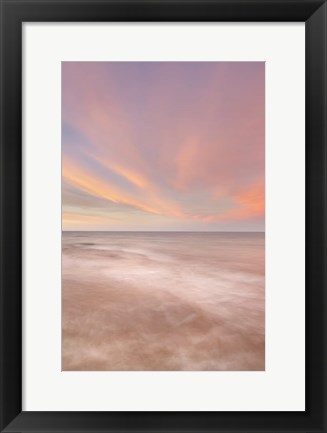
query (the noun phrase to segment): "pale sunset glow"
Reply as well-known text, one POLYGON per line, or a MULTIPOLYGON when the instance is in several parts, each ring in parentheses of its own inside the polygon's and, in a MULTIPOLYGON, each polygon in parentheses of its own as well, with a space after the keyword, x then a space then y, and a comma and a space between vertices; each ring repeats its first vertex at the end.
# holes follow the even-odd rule
POLYGON ((264 165, 265 161, 265 66, 263 62, 62 62, 62 218, 63 230, 154 231, 264 231, 265 199, 264 165))
POLYGON ((265 66, 263 62, 62 62, 62 371, 263 371, 265 367, 265 122, 265 66))

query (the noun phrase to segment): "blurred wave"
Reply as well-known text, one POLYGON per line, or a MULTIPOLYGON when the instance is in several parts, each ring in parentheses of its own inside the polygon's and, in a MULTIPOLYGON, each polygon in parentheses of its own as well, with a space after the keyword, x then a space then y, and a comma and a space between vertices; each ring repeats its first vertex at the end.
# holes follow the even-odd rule
POLYGON ((264 233, 144 232, 63 232, 62 243, 62 370, 112 370, 117 371, 142 370, 265 370, 264 254, 265 246, 264 233))

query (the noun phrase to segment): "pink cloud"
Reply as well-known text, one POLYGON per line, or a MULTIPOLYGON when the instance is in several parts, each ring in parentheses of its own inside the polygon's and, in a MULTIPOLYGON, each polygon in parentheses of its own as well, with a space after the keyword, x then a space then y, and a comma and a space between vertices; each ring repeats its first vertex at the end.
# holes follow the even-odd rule
POLYGON ((264 216, 264 207, 264 182, 256 179, 264 179, 264 117, 264 64, 220 63, 207 63, 203 65, 163 63, 140 66, 128 63, 63 63, 63 121, 80 134, 90 144, 87 150, 77 146, 73 150, 64 144, 63 149, 64 179, 85 193, 151 213, 201 221, 245 220, 264 216), (86 169, 79 161, 84 159, 100 164, 105 169, 123 178, 134 186, 135 194, 127 187, 110 182, 99 174, 86 169), (196 196, 201 190, 208 199, 203 213, 196 203, 196 196), (216 202, 230 200, 230 208, 215 213, 216 202), (183 202, 183 194, 188 197, 194 194, 194 207, 190 200, 183 202))

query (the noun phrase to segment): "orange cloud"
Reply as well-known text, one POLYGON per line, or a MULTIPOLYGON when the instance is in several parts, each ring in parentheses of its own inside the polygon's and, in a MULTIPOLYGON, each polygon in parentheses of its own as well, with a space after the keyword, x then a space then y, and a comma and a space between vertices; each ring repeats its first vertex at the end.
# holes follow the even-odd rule
POLYGON ((146 205, 140 201, 135 200, 135 198, 129 197, 121 190, 118 188, 105 182, 97 177, 84 171, 76 165, 66 159, 63 163, 63 167, 62 174, 64 179, 72 185, 91 195, 108 200, 115 203, 125 204, 144 211, 156 214, 160 213, 158 210, 146 205))
POLYGON ((156 212, 151 212, 154 213, 177 217, 183 216, 184 214, 179 205, 178 205, 171 200, 168 200, 162 196, 160 189, 156 187, 155 183, 135 169, 133 170, 128 167, 122 165, 115 162, 108 162, 105 157, 100 157, 94 154, 88 153, 88 157, 91 158, 99 163, 104 167, 128 180, 131 184, 135 186, 141 194, 144 200, 151 205, 153 209, 156 209, 156 212))
MULTIPOLYGON (((109 184, 100 178, 84 170, 77 165, 65 158, 63 162, 62 176, 68 183, 89 194, 113 202, 129 206, 149 213, 158 215, 177 216, 183 215, 182 211, 172 203, 164 201, 157 196, 152 196, 148 197, 143 194, 143 199, 138 199, 133 195, 116 186, 109 184)), ((140 186, 144 186, 148 183, 135 173, 131 173, 126 169, 119 167, 118 169, 121 174, 137 183, 140 186)))
POLYGON ((150 183, 151 182, 142 175, 134 170, 132 170, 129 168, 125 167, 120 164, 113 162, 108 163, 104 157, 100 157, 92 153, 88 153, 88 156, 110 170, 110 171, 114 172, 128 180, 132 184, 142 189, 142 188, 149 187, 150 183))
POLYGON ((252 218, 256 218, 264 215, 265 209, 265 185, 263 180, 250 186, 239 193, 236 194, 231 197, 235 203, 236 207, 221 214, 210 215, 203 218, 203 220, 207 222, 233 220, 243 220, 252 218))
POLYGON ((105 224, 112 221, 116 221, 117 220, 107 216, 101 215, 82 214, 78 212, 67 212, 63 211, 62 218, 62 222, 63 226, 72 225, 86 225, 101 224, 105 224))
POLYGON ((248 217, 254 217, 263 215, 265 210, 265 189, 264 180, 262 182, 252 185, 241 193, 233 196, 234 200, 243 208, 244 215, 248 215, 248 217))

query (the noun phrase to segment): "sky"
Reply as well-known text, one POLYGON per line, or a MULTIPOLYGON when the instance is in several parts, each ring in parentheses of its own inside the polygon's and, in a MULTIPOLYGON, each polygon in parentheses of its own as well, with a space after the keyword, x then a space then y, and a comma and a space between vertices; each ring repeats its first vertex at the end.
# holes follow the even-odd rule
POLYGON ((64 230, 162 231, 264 231, 265 199, 265 62, 62 62, 62 226, 64 230))

